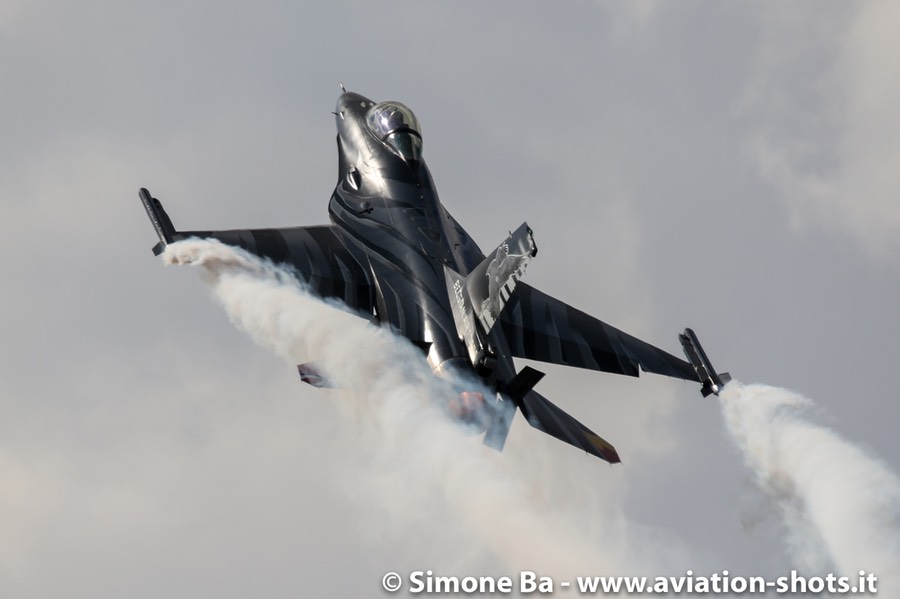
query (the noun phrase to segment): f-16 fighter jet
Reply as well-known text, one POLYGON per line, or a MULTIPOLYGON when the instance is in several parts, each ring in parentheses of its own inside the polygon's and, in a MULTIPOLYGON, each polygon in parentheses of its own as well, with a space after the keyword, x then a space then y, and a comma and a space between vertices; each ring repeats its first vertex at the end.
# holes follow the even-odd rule
MULTIPOLYGON (((528 366, 517 372, 514 357, 633 376, 641 370, 701 383, 703 394, 717 393, 730 376, 716 373, 692 331, 680 336, 688 362, 627 334, 518 280, 537 251, 531 228, 525 222, 486 256, 440 202, 423 156, 421 126, 411 110, 397 101, 375 102, 359 94, 346 91, 339 96, 335 112, 338 152, 338 181, 328 205, 331 225, 246 230, 177 231, 159 201, 143 188, 139 195, 161 241, 153 249, 158 256, 169 243, 192 237, 216 239, 289 267, 320 297, 339 299, 352 309, 378 323, 387 324, 419 347, 437 377, 462 372, 477 378, 490 393, 463 390, 450 408, 460 419, 475 422, 485 431, 484 444, 502 450, 517 408, 531 426, 611 463, 621 461, 614 447, 533 389, 544 374, 528 366)), ((318 386, 330 385, 327 375, 310 363, 298 366, 303 381, 318 386)))

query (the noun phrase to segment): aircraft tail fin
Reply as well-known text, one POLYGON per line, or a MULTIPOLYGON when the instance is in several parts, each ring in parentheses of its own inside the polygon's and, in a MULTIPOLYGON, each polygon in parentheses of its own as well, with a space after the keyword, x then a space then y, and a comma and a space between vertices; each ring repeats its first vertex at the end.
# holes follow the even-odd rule
POLYGON ((139 192, 140 198, 160 240, 153 249, 154 255, 160 255, 167 244, 172 243, 176 231, 170 219, 159 200, 151 196, 150 192, 145 188, 141 188, 139 192))
POLYGON ((491 331, 531 258, 538 252, 528 223, 524 223, 465 277, 445 265, 445 279, 450 295, 454 318, 460 338, 466 343, 472 364, 477 367, 484 357, 484 350, 475 326, 476 321, 486 335, 491 331))
POLYGON ((516 231, 512 233, 466 277, 466 287, 473 304, 473 311, 487 334, 493 327, 527 265, 537 252, 532 230, 528 227, 527 223, 523 223, 516 231))

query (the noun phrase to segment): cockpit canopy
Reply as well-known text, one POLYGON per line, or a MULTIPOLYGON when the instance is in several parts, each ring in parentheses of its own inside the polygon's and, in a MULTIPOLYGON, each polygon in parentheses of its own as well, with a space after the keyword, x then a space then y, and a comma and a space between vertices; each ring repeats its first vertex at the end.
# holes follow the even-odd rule
POLYGON ((417 161, 421 157, 422 145, 419 123, 412 111, 404 105, 398 102, 389 101, 377 104, 369 109, 366 115, 366 123, 373 135, 401 157, 406 162, 417 161))

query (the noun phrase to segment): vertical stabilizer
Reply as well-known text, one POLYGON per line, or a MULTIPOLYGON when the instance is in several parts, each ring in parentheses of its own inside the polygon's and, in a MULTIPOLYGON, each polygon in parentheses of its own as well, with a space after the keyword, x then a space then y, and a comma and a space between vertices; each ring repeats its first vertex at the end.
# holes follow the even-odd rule
POLYGON ((475 268, 466 278, 466 286, 475 314, 486 333, 490 332, 529 262, 537 253, 532 230, 524 223, 514 232, 475 268))
POLYGON ((538 252, 528 223, 524 223, 465 277, 445 265, 445 278, 459 338, 465 342, 471 363, 477 366, 485 356, 483 340, 493 327, 510 297, 531 258, 538 252))

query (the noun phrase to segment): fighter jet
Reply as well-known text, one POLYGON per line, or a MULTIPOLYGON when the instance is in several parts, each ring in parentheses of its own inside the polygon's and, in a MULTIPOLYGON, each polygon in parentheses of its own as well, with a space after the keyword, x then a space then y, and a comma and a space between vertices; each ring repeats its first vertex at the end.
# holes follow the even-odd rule
MULTIPOLYGON (((288 267, 314 292, 324 298, 336 298, 372 322, 391 327, 421 349, 423 358, 438 377, 459 380, 460 373, 480 382, 490 393, 461 389, 449 408, 459 419, 479 425, 486 445, 502 450, 517 409, 531 426, 613 464, 621 461, 613 446, 533 389, 544 374, 528 366, 517 371, 513 357, 638 377, 640 370, 701 383, 703 395, 717 394, 730 376, 716 373, 690 328, 680 337, 688 362, 623 332, 519 280, 537 251, 531 227, 524 222, 487 256, 441 203, 423 155, 422 129, 413 111, 398 101, 375 102, 359 94, 343 90, 334 111, 337 130, 338 180, 327 207, 332 224, 286 228, 176 231, 161 203, 144 188, 138 193, 160 240, 152 251, 158 256, 166 245, 187 238, 212 238, 288 267)), ((316 386, 331 386, 331 380, 312 363, 297 366, 303 381, 316 386)))

